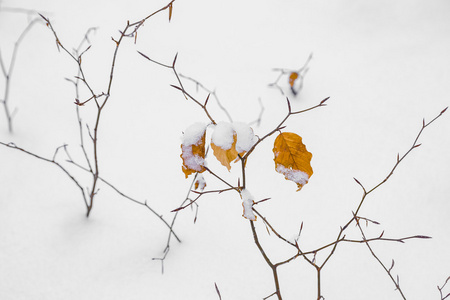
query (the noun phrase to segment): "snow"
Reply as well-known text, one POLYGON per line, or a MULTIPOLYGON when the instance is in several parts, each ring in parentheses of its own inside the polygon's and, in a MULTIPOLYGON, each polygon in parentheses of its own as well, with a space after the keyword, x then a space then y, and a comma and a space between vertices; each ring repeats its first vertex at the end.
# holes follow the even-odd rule
POLYGON ((192 145, 200 145, 202 141, 203 136, 205 133, 207 126, 203 123, 198 122, 191 125, 186 129, 182 138, 182 156, 184 164, 188 169, 191 169, 199 172, 202 171, 202 166, 205 166, 205 159, 198 155, 193 153, 192 145))
POLYGON ((276 167, 276 171, 284 175, 287 179, 297 183, 301 186, 306 185, 304 184, 308 183, 309 178, 308 174, 302 171, 298 170, 294 170, 291 168, 287 168, 280 164, 276 167))
POLYGON ((231 123, 225 122, 220 122, 214 127, 214 131, 211 138, 211 142, 213 143, 224 150, 230 150, 234 141, 235 132, 233 127, 231 123))
POLYGON ((227 150, 231 148, 234 141, 236 135, 236 149, 238 153, 246 152, 257 142, 257 138, 254 134, 253 130, 248 124, 241 122, 235 122, 231 123, 227 122, 219 122, 214 128, 211 141, 217 146, 221 147, 223 150, 227 150))
MULTIPOLYGON (((251 125, 260 138, 271 131, 287 116, 286 96, 294 111, 308 109, 330 95, 327 106, 289 117, 283 130, 300 134, 313 156, 314 176, 300 193, 274 169, 272 148, 276 133, 261 142, 246 162, 246 186, 257 199, 270 198, 254 207, 285 237, 296 236, 304 223, 298 243, 305 252, 334 241, 339 231, 357 207, 363 192, 354 177, 368 190, 386 178, 396 161, 397 153, 405 153, 423 124, 450 104, 450 34, 449 1, 389 0, 350 1, 346 0, 224 1, 174 1, 171 22, 166 11, 151 18, 141 27, 136 41, 126 38, 118 52, 111 95, 100 120, 98 147, 100 175, 124 193, 151 206, 170 223, 193 183, 180 171, 180 132, 187 132, 186 144, 196 143, 204 125, 194 128, 192 136, 186 129, 193 122, 211 123, 204 110, 169 85, 179 85, 173 71, 145 60, 137 51, 170 66, 177 52, 176 72, 194 78, 216 94, 233 119, 249 123, 260 116, 259 98, 264 108, 260 126, 251 125), (302 90, 296 97, 290 93, 287 76, 278 81, 285 94, 267 86, 279 76, 272 68, 299 69, 313 52, 302 90)), ((94 207, 88 219, 78 188, 56 166, 0 145, 0 300, 70 300, 219 299, 213 283, 217 284, 223 299, 263 299, 274 292, 272 274, 254 243, 249 221, 242 217, 244 200, 248 214, 254 197, 240 198, 236 191, 203 194, 192 206, 178 212, 174 229, 183 242, 172 239, 161 275, 161 262, 168 236, 168 228, 144 206, 131 202, 100 181, 94 207)), ((409 240, 404 243, 376 241, 371 246, 388 268, 394 258, 393 277, 398 277, 408 300, 439 299, 437 287, 450 275, 450 217, 450 184, 450 111, 424 130, 417 148, 397 167, 391 179, 366 197, 359 215, 380 222, 364 227, 368 238, 379 236, 393 238, 422 234, 434 237, 426 240, 409 240)), ((9 92, 11 112, 16 108, 13 134, 8 133, 2 106, 0 110, 0 142, 10 142, 50 159, 56 148, 66 143, 73 159, 87 167, 80 145, 74 102, 76 97, 73 84, 66 80, 76 77, 76 64, 64 51, 58 52, 53 34, 45 24, 36 24, 23 40, 19 50, 9 92)), ((2 0, 0 7, 34 8, 49 17, 62 42, 70 50, 78 46, 87 29, 96 25, 97 31, 89 36, 92 46, 83 56, 86 77, 97 94, 106 93, 114 47, 111 37, 117 38, 127 21, 134 22, 166 5, 168 1, 110 1, 2 0)), ((321 273, 324 299, 369 300, 401 298, 386 273, 363 244, 340 244, 321 273)), ((278 268, 283 299, 317 299, 317 271, 300 258, 278 268)), ((4 10, 0 14, 0 51, 7 67, 16 40, 29 17, 4 10)), ((254 224, 269 258, 278 263, 296 251, 267 231, 260 217, 254 224)), ((216 168, 211 150, 207 162, 232 186, 242 183, 241 168, 216 168)), ((66 162, 65 152, 60 150, 56 158, 87 188, 93 178, 83 170, 66 162)), ((95 103, 91 101, 79 109, 92 132, 96 115, 95 103)), ((228 119, 211 95, 206 108, 216 122, 228 119)), ((208 191, 230 188, 211 174, 203 172, 208 191)), ((189 94, 204 101, 209 93, 181 78, 189 94)), ((346 238, 360 239, 357 228, 350 226, 346 238)), ((80 101, 91 97, 86 87, 80 84, 80 101)), ((92 155, 89 135, 85 131, 86 151, 92 155)), ((315 259, 322 263, 329 251, 320 251, 315 259)), ((0 72, 0 99, 4 94, 4 79, 0 72)), ((252 141, 248 134, 242 147, 247 150, 252 141)))
POLYGON ((247 123, 239 122, 234 122, 232 125, 235 131, 237 136, 236 149, 238 153, 246 152, 250 150, 255 143, 257 142, 257 138, 254 134, 253 130, 247 123))
POLYGON ((185 165, 188 169, 191 169, 199 172, 202 170, 202 166, 205 166, 205 159, 193 153, 192 146, 192 145, 188 146, 182 145, 182 155, 183 161, 185 165))
POLYGON ((183 136, 182 137, 182 144, 186 146, 197 145, 199 145, 205 132, 207 127, 206 124, 200 122, 196 122, 188 127, 184 132, 183 136))
POLYGON ((197 174, 196 183, 196 189, 201 190, 199 191, 203 191, 205 189, 206 185, 206 181, 201 173, 199 173, 197 174))
POLYGON ((240 193, 242 198, 243 203, 242 203, 244 210, 243 217, 252 221, 256 221, 256 217, 254 213, 252 208, 254 203, 254 198, 251 194, 247 189, 243 189, 240 193))

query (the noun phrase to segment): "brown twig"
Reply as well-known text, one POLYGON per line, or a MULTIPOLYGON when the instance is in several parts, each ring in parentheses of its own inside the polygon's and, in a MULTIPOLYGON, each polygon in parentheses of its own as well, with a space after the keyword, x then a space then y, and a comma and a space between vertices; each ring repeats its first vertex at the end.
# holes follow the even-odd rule
MULTIPOLYGON (((402 296, 404 297, 403 293, 400 289, 399 280, 394 278, 391 273, 392 267, 389 269, 381 262, 370 247, 369 242, 378 241, 390 241, 403 243, 405 241, 409 239, 426 239, 431 237, 422 235, 418 235, 400 238, 384 238, 382 233, 378 237, 367 239, 363 232, 363 239, 361 240, 346 239, 343 233, 354 220, 358 228, 362 231, 359 221, 362 220, 368 223, 378 224, 378 222, 365 218, 357 216, 357 213, 361 208, 366 196, 387 181, 392 175, 394 171, 400 163, 411 151, 419 146, 417 142, 424 129, 432 123, 444 113, 446 110, 445 108, 439 115, 426 124, 424 121, 421 129, 416 137, 412 146, 402 157, 398 157, 396 163, 387 177, 373 188, 367 191, 361 183, 355 179, 363 190, 363 196, 354 214, 347 224, 341 228, 336 240, 316 249, 308 251, 302 251, 299 246, 296 239, 295 243, 292 242, 278 233, 276 229, 268 222, 267 218, 262 215, 253 207, 253 210, 263 221, 266 226, 281 240, 297 249, 297 254, 283 261, 276 263, 271 262, 263 250, 261 244, 257 240, 257 245, 266 261, 271 268, 280 266, 290 262, 298 257, 302 256, 311 265, 317 270, 317 286, 318 294, 317 299, 324 298, 321 294, 321 271, 335 252, 337 245, 342 242, 359 243, 363 243, 367 245, 372 254, 383 267, 396 286, 402 296), (331 247, 331 251, 321 264, 317 264, 314 257, 312 260, 305 255, 314 254, 331 247)), ((289 114, 280 124, 278 128, 282 126, 288 117, 292 114, 289 105, 289 114)), ((264 137, 265 138, 276 131, 273 131, 264 137)), ((253 226, 252 230, 256 236, 256 234, 253 226)))
POLYGON ((447 109, 446 108, 440 112, 441 113, 427 123, 423 120, 422 127, 418 133, 412 145, 409 149, 401 158, 397 154, 397 160, 393 167, 389 173, 381 182, 376 185, 371 189, 367 191, 365 187, 355 177, 355 180, 359 186, 363 189, 363 195, 358 205, 358 206, 350 220, 343 226, 341 227, 337 237, 331 251, 322 264, 321 267, 322 269, 335 252, 337 246, 340 240, 343 240, 343 232, 347 229, 350 224, 354 222, 358 222, 357 216, 367 196, 381 186, 387 181, 388 181, 393 174, 395 170, 399 165, 411 152, 421 144, 417 144, 418 140, 426 127, 427 127, 443 115, 447 109))
POLYGON ((3 99, 0 99, 0 103, 2 103, 4 108, 9 133, 13 133, 13 118, 18 109, 14 109, 11 113, 9 106, 10 85, 11 81, 20 44, 30 30, 34 25, 40 21, 40 19, 36 18, 30 21, 26 27, 21 33, 18 38, 15 42, 9 65, 8 68, 2 57, 1 50, 0 53, 0 65, 5 81, 5 89, 3 95, 3 99))
MULTIPOLYGON (((253 235, 254 241, 256 245, 268 266, 271 268, 273 276, 275 287, 275 292, 272 294, 268 296, 270 297, 276 295, 279 300, 281 300, 282 299, 277 270, 278 265, 272 263, 272 262, 269 258, 265 252, 265 251, 259 241, 259 239, 254 225, 254 221, 249 220, 250 224, 253 235)), ((264 298, 267 299, 268 297, 264 298)))
MULTIPOLYGON (((104 108, 110 99, 113 83, 115 67, 119 49, 122 42, 125 38, 131 38, 136 36, 138 30, 144 23, 149 18, 158 13, 167 9, 172 10, 172 4, 174 0, 165 6, 144 18, 139 21, 131 23, 128 21, 125 26, 117 40, 112 38, 115 44, 115 48, 113 54, 109 76, 109 80, 107 84, 106 92, 99 93, 95 93, 88 81, 82 65, 82 55, 85 54, 89 47, 84 52, 75 51, 75 54, 71 53, 61 42, 49 19, 41 15, 54 36, 58 50, 62 50, 70 56, 76 63, 78 67, 78 73, 75 84, 78 89, 78 80, 83 82, 84 86, 88 89, 91 96, 88 100, 82 102, 78 100, 75 101, 78 106, 82 106, 91 101, 95 102, 97 109, 95 123, 92 133, 88 128, 88 132, 91 138, 93 150, 92 157, 90 160, 85 150, 82 130, 81 119, 77 109, 77 116, 79 125, 81 145, 92 177, 92 183, 89 194, 89 199, 86 216, 89 217, 93 207, 96 194, 100 171, 98 153, 98 134, 102 113, 104 108)), ((84 37, 87 41, 89 31, 84 37)))
POLYGON ((288 120, 289 117, 293 115, 302 113, 315 109, 319 107, 326 106, 326 101, 331 97, 328 97, 324 99, 318 104, 309 108, 303 110, 297 111, 292 112, 290 102, 288 98, 286 98, 287 102, 288 110, 288 112, 284 119, 280 122, 278 126, 270 132, 265 135, 256 142, 248 152, 244 155, 242 159, 246 160, 248 157, 259 144, 260 143, 270 136, 279 131, 283 128, 284 123, 288 120))
POLYGON ((302 90, 305 76, 309 69, 308 65, 312 58, 312 52, 308 57, 306 61, 303 66, 298 69, 291 69, 273 68, 274 72, 275 71, 280 73, 274 82, 269 84, 269 87, 274 87, 278 89, 283 96, 286 96, 282 88, 279 84, 280 79, 286 75, 290 75, 288 77, 290 89, 294 96, 295 96, 302 90), (293 75, 296 77, 289 77, 293 75))
POLYGON ((190 99, 204 110, 204 111, 211 123, 215 125, 217 124, 210 114, 207 108, 207 105, 209 100, 210 94, 209 94, 204 102, 198 100, 190 94, 187 91, 184 87, 175 66, 176 66, 176 62, 178 54, 176 54, 173 61, 171 65, 164 64, 150 58, 146 55, 139 51, 138 52, 138 53, 151 62, 172 70, 177 79, 179 86, 171 85, 174 88, 182 92, 183 95, 186 100, 190 99))
POLYGON ((59 163, 55 160, 58 149, 65 146, 58 147, 55 151, 53 158, 51 159, 46 158, 26 150, 22 148, 17 146, 13 143, 6 143, 0 142, 0 144, 13 149, 18 150, 29 155, 38 159, 41 160, 48 162, 56 166, 62 170, 71 180, 79 189, 82 195, 86 207, 88 207, 88 202, 83 188, 80 184, 70 172, 59 163))
POLYGON ((211 90, 205 87, 203 84, 196 80, 190 77, 186 76, 182 74, 179 74, 180 78, 183 78, 193 82, 196 86, 196 88, 197 92, 199 88, 200 88, 207 92, 208 94, 213 96, 216 101, 216 102, 220 109, 224 112, 228 119, 232 124, 233 120, 230 114, 227 109, 223 106, 219 99, 215 90, 211 90))
POLYGON ((404 300, 406 300, 406 298, 400 286, 399 279, 398 274, 395 280, 391 272, 393 268, 394 264, 394 260, 392 260, 392 264, 390 268, 388 269, 379 258, 375 253, 370 245, 368 240, 366 238, 363 230, 356 215, 354 213, 354 217, 357 221, 356 220, 356 224, 360 231, 363 238, 364 242, 368 248, 372 255, 378 262, 387 273, 390 278, 394 284, 396 288, 404 300))
POLYGON ((216 292, 217 292, 219 299, 220 300, 222 299, 219 289, 216 283, 214 283, 216 292))
POLYGON ((446 280, 442 286, 442 287, 437 286, 437 288, 440 294, 440 300, 445 300, 446 298, 450 298, 450 293, 448 293, 448 294, 444 296, 443 291, 443 290, 446 285, 450 280, 450 275, 446 280))

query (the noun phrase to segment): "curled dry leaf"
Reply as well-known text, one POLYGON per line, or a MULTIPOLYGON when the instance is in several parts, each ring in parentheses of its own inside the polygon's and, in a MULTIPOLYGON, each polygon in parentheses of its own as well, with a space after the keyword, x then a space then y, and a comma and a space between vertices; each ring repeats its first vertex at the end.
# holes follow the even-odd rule
POLYGON ((296 183, 299 191, 308 181, 313 172, 310 162, 312 157, 312 153, 308 152, 305 146, 302 142, 302 138, 298 134, 287 132, 279 134, 277 138, 275 139, 273 151, 276 158, 274 158, 276 171, 284 175, 286 180, 290 180, 296 183))
POLYGON ((257 142, 257 138, 254 133, 252 128, 248 124, 240 122, 231 123, 221 122, 215 126, 211 141, 211 145, 215 156, 229 171, 231 168, 230 162, 239 160, 238 155, 242 156, 253 147, 253 145, 257 142))
POLYGON ((297 79, 299 75, 297 72, 292 72, 289 77, 289 84, 291 88, 293 87, 295 82, 297 79))
POLYGON ((207 185, 205 180, 202 174, 198 174, 198 175, 194 184, 195 191, 196 190, 198 190, 203 191, 206 186, 207 185))
MULTIPOLYGON (((211 148, 213 149, 213 153, 217 160, 229 170, 231 169, 231 162, 237 159, 239 153, 237 149, 240 149, 240 151, 244 151, 241 146, 237 146, 237 143, 241 144, 237 134, 236 128, 234 128, 233 124, 225 122, 220 122, 215 126, 214 131, 212 135, 211 142, 211 148)), ((242 132, 242 130, 240 129, 237 131, 242 132)))
POLYGON ((213 149, 213 153, 214 155, 220 163, 226 167, 230 171, 231 167, 230 163, 235 160, 238 156, 238 153, 236 149, 236 134, 234 134, 233 137, 233 142, 230 148, 229 149, 225 149, 220 146, 215 145, 212 141, 211 144, 211 148, 213 149))
POLYGON ((180 156, 183 160, 182 170, 187 178, 191 174, 196 172, 201 173, 205 171, 204 165, 205 163, 205 144, 206 126, 201 123, 195 123, 188 128, 185 132, 183 136, 183 141, 181 146, 182 152, 180 156))

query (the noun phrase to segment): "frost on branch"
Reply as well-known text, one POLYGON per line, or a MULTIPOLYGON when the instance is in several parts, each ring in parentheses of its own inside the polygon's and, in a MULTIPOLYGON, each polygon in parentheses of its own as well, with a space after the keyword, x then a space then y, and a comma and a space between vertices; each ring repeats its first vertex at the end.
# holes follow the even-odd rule
POLYGON ((276 171, 284 175, 286 180, 290 180, 296 183, 299 191, 308 181, 313 172, 310 162, 312 157, 312 153, 308 152, 305 146, 302 142, 302 138, 294 133, 285 132, 279 134, 275 141, 273 150, 275 157, 274 159, 276 171))
POLYGON ((182 153, 180 156, 183 160, 182 170, 187 178, 191 174, 197 172, 201 173, 205 171, 204 164, 205 166, 205 145, 206 125, 202 123, 194 123, 186 129, 182 138, 182 153))
POLYGON ((244 217, 249 220, 254 221, 256 221, 256 217, 254 213, 252 208, 254 203, 254 199, 250 192, 246 189, 244 189, 241 191, 241 195, 243 202, 242 204, 244 209, 243 213, 243 217, 244 217))
POLYGON ((221 122, 216 125, 212 136, 211 147, 214 151, 214 155, 228 170, 232 169, 230 163, 238 158, 238 154, 242 156, 256 143, 256 138, 251 127, 244 123, 233 123, 221 122))

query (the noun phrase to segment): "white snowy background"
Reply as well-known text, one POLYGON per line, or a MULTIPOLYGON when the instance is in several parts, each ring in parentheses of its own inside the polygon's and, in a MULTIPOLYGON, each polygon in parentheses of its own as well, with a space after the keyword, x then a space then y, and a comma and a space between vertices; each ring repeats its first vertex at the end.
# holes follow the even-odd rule
MULTIPOLYGON (((177 71, 194 78, 215 92, 235 121, 253 122, 260 113, 259 97, 264 107, 261 125, 252 127, 259 137, 274 129, 287 113, 286 99, 277 89, 267 87, 279 75, 272 68, 298 69, 312 52, 313 56, 301 93, 295 97, 282 84, 294 110, 309 108, 329 96, 328 106, 289 118, 286 130, 301 135, 308 150, 313 153, 313 177, 301 191, 274 170, 272 137, 260 145, 247 163, 247 187, 256 199, 272 198, 257 207, 285 237, 295 236, 303 221, 303 231, 299 241, 303 249, 313 249, 333 241, 359 203, 362 193, 353 176, 369 189, 381 181, 395 164, 396 156, 408 150, 421 127, 422 119, 430 120, 450 104, 450 2, 445 0, 308 1, 304 0, 248 1, 176 0, 170 24, 167 11, 152 18, 139 30, 137 45, 126 39, 119 51, 111 97, 103 113, 99 135, 99 159, 101 175, 126 194, 149 205, 169 220, 188 192, 190 182, 181 171, 180 147, 182 131, 195 122, 209 122, 202 110, 169 85, 178 83, 171 71, 145 60, 136 50, 169 65, 178 52, 177 71)), ((87 220, 79 190, 57 167, 12 149, 0 146, 0 299, 219 299, 213 283, 218 285, 223 299, 261 299, 274 291, 272 274, 253 241, 249 221, 242 217, 242 201, 236 193, 204 196, 199 201, 198 217, 194 225, 195 210, 185 209, 179 215, 174 228, 183 243, 173 241, 161 275, 161 262, 152 258, 161 257, 169 230, 144 207, 134 204, 102 184, 91 215, 87 220)), ((387 266, 395 259, 394 276, 398 275, 407 299, 440 299, 437 288, 450 274, 450 181, 450 112, 424 131, 419 147, 401 164, 389 181, 369 197, 359 214, 382 224, 368 226, 369 236, 402 237, 419 234, 433 236, 427 240, 410 240, 403 244, 394 242, 373 242, 372 247, 387 266)), ((50 159, 57 147, 67 143, 74 158, 81 159, 72 84, 64 79, 76 76, 77 66, 64 52, 58 52, 52 32, 43 24, 36 24, 22 42, 11 81, 10 106, 17 109, 13 134, 9 134, 3 110, 0 114, 0 141, 13 143, 50 159)), ((84 55, 85 75, 98 93, 106 91, 114 45, 111 37, 117 37, 127 20, 137 21, 168 3, 162 0, 140 1, 108 1, 2 0, 0 8, 14 7, 37 10, 50 19, 62 42, 69 49, 77 46, 89 27, 99 27, 90 38, 93 47, 84 55)), ((322 272, 322 293, 325 299, 401 299, 392 282, 364 244, 341 244, 322 272)), ((316 299, 316 271, 301 258, 279 269, 283 299, 316 299)), ((0 9, 0 49, 7 66, 16 39, 27 24, 28 16, 0 9)), ((255 224, 269 256, 276 262, 296 252, 267 233, 260 219, 255 224)), ((210 156, 208 165, 230 181, 237 183, 241 166, 235 164, 230 173, 210 156)), ((208 108, 216 121, 229 121, 211 98, 208 108)), ((92 102, 82 108, 83 120, 92 124, 95 108, 92 102)), ((202 100, 207 94, 185 80, 186 88, 202 100)), ((92 181, 84 172, 70 168, 85 187, 92 181)), ((205 173, 208 189, 224 188, 220 182, 205 173)), ((1 94, 5 88, 3 77, 0 83, 1 94)))

